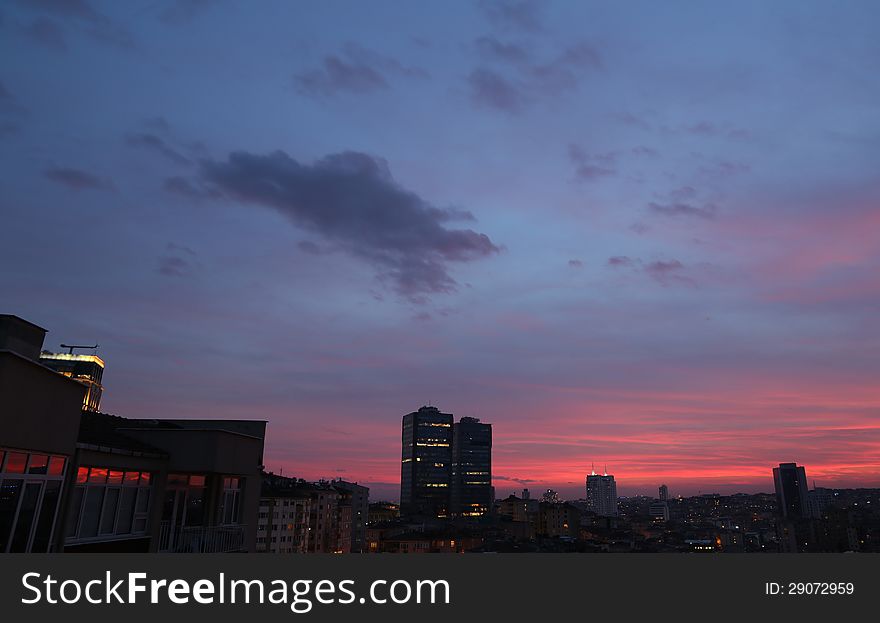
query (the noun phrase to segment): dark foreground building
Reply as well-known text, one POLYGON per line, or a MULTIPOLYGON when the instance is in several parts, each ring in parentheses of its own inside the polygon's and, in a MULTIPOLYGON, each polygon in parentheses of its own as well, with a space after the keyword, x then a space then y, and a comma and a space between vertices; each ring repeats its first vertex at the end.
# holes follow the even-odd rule
POLYGON ((491 455, 492 435, 491 424, 483 424, 476 418, 464 417, 456 424, 452 414, 442 413, 436 407, 424 406, 417 411, 403 416, 400 515, 405 518, 430 520, 442 520, 454 518, 478 518, 490 513, 494 503, 491 475, 491 455))
POLYGON ((445 518, 449 515, 452 460, 452 437, 453 415, 441 412, 436 407, 424 406, 417 411, 404 416, 402 426, 402 456, 400 514, 409 517, 445 518))
POLYGON ((491 424, 481 423, 479 419, 470 417, 463 417, 453 426, 453 457, 451 491, 451 508, 453 517, 474 518, 485 516, 492 510, 494 503, 494 495, 491 478, 491 461, 492 431, 491 424))
POLYGON ((38 362, 46 330, 14 316, 0 316, 0 388, 5 398, 0 410, 0 552, 78 551, 83 552, 217 552, 254 551, 265 428, 265 421, 229 420, 130 419, 82 410, 87 386, 38 362))

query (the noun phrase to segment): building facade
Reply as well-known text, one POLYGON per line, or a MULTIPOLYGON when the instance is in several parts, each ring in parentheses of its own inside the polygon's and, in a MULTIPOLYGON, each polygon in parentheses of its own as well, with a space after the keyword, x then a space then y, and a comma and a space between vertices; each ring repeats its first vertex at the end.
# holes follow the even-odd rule
POLYGON ((773 470, 774 483, 780 516, 786 519, 805 519, 811 516, 805 468, 794 463, 782 463, 773 470))
POLYGON ((613 475, 604 474, 600 475, 594 472, 586 477, 586 502, 588 510, 595 513, 600 516, 609 517, 614 517, 618 515, 617 493, 615 481, 613 475))
POLYGON ((490 513, 494 504, 491 473, 492 424, 481 423, 479 419, 470 417, 463 417, 453 427, 453 459, 451 479, 451 507, 453 517, 478 518, 490 513))
POLYGON ((453 415, 441 412, 435 407, 423 406, 418 411, 404 415, 402 425, 402 450, 400 511, 403 517, 423 517, 427 519, 446 519, 450 514, 450 487, 452 468, 453 415))
POLYGON ((39 363, 57 372, 82 384, 86 389, 82 406, 83 410, 96 412, 100 411, 100 406, 103 390, 102 379, 105 366, 104 361, 95 354, 74 354, 72 346, 69 353, 54 353, 47 351, 42 351, 39 358, 39 363))

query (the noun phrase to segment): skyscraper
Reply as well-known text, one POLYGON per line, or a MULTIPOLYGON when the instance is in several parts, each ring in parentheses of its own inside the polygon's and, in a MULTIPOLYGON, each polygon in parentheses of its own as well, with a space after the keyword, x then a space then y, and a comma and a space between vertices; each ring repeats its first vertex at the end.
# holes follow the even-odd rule
POLYGON ((104 361, 95 354, 76 354, 72 352, 74 347, 70 347, 70 353, 54 353, 47 351, 41 351, 39 358, 39 363, 82 384, 87 388, 83 403, 83 410, 95 412, 100 411, 100 404, 103 388, 101 382, 104 369, 104 361))
POLYGON ((668 502, 668 489, 667 485, 663 484, 659 488, 659 500, 662 502, 668 502))
POLYGON ((606 473, 602 475, 597 475, 594 470, 586 479, 586 498, 588 510, 593 512, 600 516, 613 517, 618 515, 616 483, 613 476, 606 473))
POLYGON ((453 427, 451 501, 452 515, 460 517, 478 517, 488 514, 491 510, 494 502, 493 497, 491 475, 491 459, 492 431, 491 424, 481 423, 479 419, 471 417, 463 417, 453 427))
POLYGON ((794 463, 780 463, 773 471, 775 489, 780 515, 786 519, 801 519, 810 517, 809 501, 805 468, 794 463))
POLYGON ((404 415, 402 423, 402 453, 400 511, 402 516, 433 518, 447 518, 450 510, 450 488, 452 464, 453 415, 441 412, 435 407, 423 406, 418 411, 404 415))

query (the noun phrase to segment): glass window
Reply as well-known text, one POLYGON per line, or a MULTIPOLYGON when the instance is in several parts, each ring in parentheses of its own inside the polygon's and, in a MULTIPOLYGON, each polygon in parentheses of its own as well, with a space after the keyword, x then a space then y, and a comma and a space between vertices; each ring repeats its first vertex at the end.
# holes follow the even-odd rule
POLYGON ((0 553, 5 552, 9 543, 11 530, 19 500, 23 483, 21 479, 7 479, 0 481, 0 553))
POLYGON ((85 488, 81 486, 74 487, 67 523, 65 536, 69 538, 76 536, 77 525, 81 515, 81 509, 85 488))
POLYGON ((28 470, 28 474, 46 474, 48 470, 48 465, 49 459, 48 455, 40 454, 31 454, 28 470))
POLYGON ((77 470, 76 483, 81 484, 86 483, 88 479, 88 467, 78 467, 77 470))
POLYGON ((101 484, 106 483, 108 472, 108 468, 101 468, 91 467, 89 474, 89 479, 88 481, 90 484, 95 483, 101 484))
POLYGON ((25 469, 27 461, 27 453, 15 452, 8 452, 7 454, 6 463, 4 471, 7 473, 12 473, 21 474, 25 473, 25 469))
POLYGON ((108 478, 108 484, 115 485, 122 484, 123 472, 121 471, 110 470, 108 478))
POLYGON ((5 456, 5 451, 1 450, 0 450, 0 472, 4 471, 3 468, 3 464, 5 456))
POLYGON ((108 487, 106 490, 99 533, 102 534, 112 534, 114 530, 118 501, 119 501, 120 488, 108 487))
POLYGON ((58 500, 61 488, 61 482, 57 480, 46 482, 37 525, 31 550, 33 552, 47 552, 49 548, 49 541, 56 515, 58 500))
POLYGON ((54 476, 58 476, 63 475, 64 471, 65 463, 65 458, 58 456, 52 456, 49 461, 48 470, 48 474, 54 476))
POLYGON ((137 486, 140 474, 139 472, 135 471, 126 471, 124 477, 124 485, 130 485, 137 486))
POLYGON ((190 526, 202 526, 204 522, 205 488, 190 488, 187 493, 185 525, 190 526))
POLYGON ((102 487, 87 487, 85 498, 83 503, 82 518, 78 536, 81 537, 92 537, 97 535, 104 493, 105 489, 102 487))
POLYGON ((119 505, 119 509, 116 528, 116 534, 127 534, 131 532, 133 515, 135 508, 135 502, 138 491, 136 488, 130 487, 122 490, 119 505))
POLYGON ((189 485, 192 487, 205 487, 205 475, 191 475, 189 479, 189 485))
POLYGON ((151 473, 147 472, 141 472, 140 483, 143 486, 147 486, 150 484, 151 478, 151 473))
POLYGON ((10 552, 26 552, 37 510, 37 505, 40 495, 42 487, 42 482, 30 482, 26 483, 20 506, 14 534, 9 549, 10 552))

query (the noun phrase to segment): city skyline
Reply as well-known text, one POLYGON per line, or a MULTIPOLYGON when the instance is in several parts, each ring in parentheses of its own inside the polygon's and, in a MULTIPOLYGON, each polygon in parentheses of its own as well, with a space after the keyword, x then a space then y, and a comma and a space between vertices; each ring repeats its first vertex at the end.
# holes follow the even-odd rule
POLYGON ((811 487, 880 486, 880 331, 878 134, 877 3, 855 1, 846 12, 823 2, 742 2, 731 6, 478 1, 429 6, 398 2, 266 5, 264 12, 233 3, 123 3, 83 0, 75 3, 8 3, 0 9, 0 152, 4 157, 0 258, 3 309, 50 329, 45 345, 97 344, 103 362, 101 410, 134 418, 266 419, 266 468, 313 480, 338 477, 367 484, 374 499, 397 499, 400 485, 400 416, 424 404, 493 424, 492 472, 498 499, 525 487, 580 498, 591 464, 608 466, 622 495, 654 494, 664 482, 672 494, 773 492, 772 467, 788 461, 807 466, 811 487))

